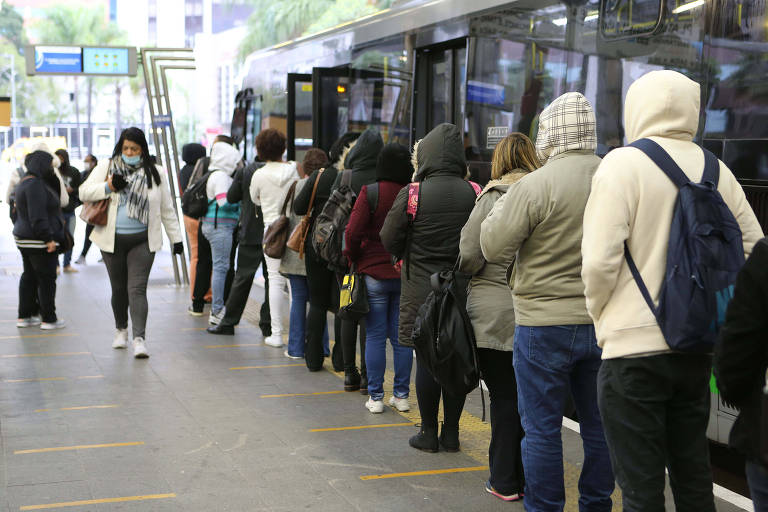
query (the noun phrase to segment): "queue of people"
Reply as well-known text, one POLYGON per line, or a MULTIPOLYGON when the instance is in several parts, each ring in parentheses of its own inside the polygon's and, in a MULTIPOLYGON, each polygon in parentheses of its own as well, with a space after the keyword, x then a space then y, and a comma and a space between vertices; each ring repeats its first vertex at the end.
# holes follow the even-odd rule
MULTIPOLYGON (((285 357, 304 360, 309 371, 320 371, 329 351, 327 317, 335 313, 334 331, 343 361, 344 389, 369 395, 363 406, 373 415, 385 411, 386 340, 391 344, 394 384, 388 405, 401 412, 409 411, 415 326, 430 290, 432 275, 451 268, 470 277, 465 309, 476 341, 477 366, 490 394, 491 443, 485 491, 504 501, 523 501, 526 511, 563 511, 565 494, 561 429, 566 402, 573 398, 585 453, 579 481, 579 510, 609 512, 616 482, 622 488, 624 511, 663 511, 666 470, 677 510, 715 511, 706 430, 710 407, 709 380, 713 366, 724 399, 741 409, 732 442, 745 456, 756 511, 768 510, 768 462, 765 412, 768 346, 763 335, 768 301, 768 245, 744 192, 727 166, 692 142, 699 126, 699 84, 674 71, 653 71, 636 80, 627 92, 623 119, 629 145, 597 157, 597 127, 591 103, 580 92, 563 93, 540 113, 535 143, 522 133, 511 133, 494 148, 490 182, 483 189, 470 181, 461 129, 446 123, 433 128, 412 150, 396 143, 385 144, 377 130, 343 134, 328 152, 312 147, 300 162, 285 162, 286 136, 274 129, 263 130, 256 139, 257 161, 244 163, 229 137, 215 141, 207 158, 203 146, 186 149, 180 191, 189 191, 204 179, 207 208, 200 218, 184 218, 197 268, 189 313, 202 316, 209 285, 211 290, 210 334, 234 335, 259 265, 266 280, 260 322, 265 344, 284 350, 285 357), (684 187, 694 187, 690 201, 719 198, 710 205, 733 236, 716 227, 689 234, 711 237, 707 247, 733 247, 744 266, 736 282, 718 291, 717 318, 680 317, 696 350, 681 348, 660 310, 669 299, 666 283, 681 264, 667 257, 685 235, 677 222, 689 203, 678 200, 684 187), (348 197, 353 197, 340 237, 344 264, 328 260, 312 231, 348 197), (356 317, 341 314, 339 300, 353 273, 363 282, 367 312, 356 317), (278 222, 286 224, 283 257, 264 255, 264 238, 278 222)), ((144 133, 133 127, 122 134, 111 159, 98 163, 82 183, 74 181, 66 153, 60 155, 61 178, 54 172, 55 157, 43 148, 30 154, 15 192, 16 223, 13 231, 25 265, 19 289, 19 328, 38 324, 48 329, 64 326, 55 313, 56 252, 67 252, 65 195, 91 202, 110 199, 106 224, 93 228, 90 238, 100 247, 110 279, 116 332, 112 347, 126 348, 130 310, 134 356, 146 358, 147 278, 165 229, 176 253, 182 253, 181 235, 163 171, 151 161, 144 133)), ((427 453, 460 451, 460 423, 467 395, 456 395, 440 384, 421 354, 416 360, 415 391, 421 422, 409 446, 427 453)), ((718 266, 711 256, 694 264, 718 266)), ((709 307, 690 301, 679 308, 709 307)), ((699 289, 705 280, 693 270, 699 289)))

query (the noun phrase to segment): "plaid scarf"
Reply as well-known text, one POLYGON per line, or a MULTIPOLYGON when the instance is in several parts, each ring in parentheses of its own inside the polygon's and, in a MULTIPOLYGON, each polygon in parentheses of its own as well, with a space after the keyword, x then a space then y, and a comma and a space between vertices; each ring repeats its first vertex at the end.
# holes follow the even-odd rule
POLYGON ((149 199, 146 175, 143 171, 142 162, 137 166, 132 166, 127 164, 122 160, 121 155, 110 159, 109 172, 112 174, 117 174, 123 176, 126 180, 128 184, 124 189, 120 191, 120 205, 126 205, 128 217, 138 220, 148 226, 149 208, 149 199))
POLYGON ((597 145, 595 116, 592 107, 589 102, 580 92, 568 92, 555 99, 552 103, 543 110, 539 117, 539 125, 536 143, 537 153, 543 164, 550 158, 563 152, 578 150, 595 150, 597 145))

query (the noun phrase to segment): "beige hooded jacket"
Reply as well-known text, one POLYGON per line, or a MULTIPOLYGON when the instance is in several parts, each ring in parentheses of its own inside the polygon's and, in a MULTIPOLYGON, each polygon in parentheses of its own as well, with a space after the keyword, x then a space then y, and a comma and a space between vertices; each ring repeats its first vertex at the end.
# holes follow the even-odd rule
MULTIPOLYGON (((676 187, 653 162, 638 149, 627 147, 611 151, 603 160, 593 179, 592 190, 584 216, 582 251, 583 259, 582 273, 588 310, 596 324, 598 341, 603 350, 603 359, 650 354, 670 351, 650 309, 642 297, 625 261, 623 249, 625 240, 653 299, 657 302, 665 270, 672 215, 678 192, 676 187)), ((626 95, 624 121, 628 142, 648 137, 661 145, 692 181, 701 181, 704 165, 703 151, 693 141, 699 123, 700 85, 675 71, 664 70, 647 73, 631 85, 626 95)), ((720 161, 719 192, 741 226, 745 254, 750 255, 753 245, 764 235, 741 187, 729 169, 720 161)))
POLYGON ((509 284, 513 293, 515 317, 518 325, 526 326, 581 325, 593 323, 586 310, 581 277, 581 246, 583 213, 590 191, 592 177, 601 160, 594 153, 596 147, 595 118, 591 105, 581 93, 569 92, 556 99, 541 113, 536 148, 544 165, 511 186, 481 225, 480 244, 486 261, 509 265, 508 255, 518 253, 509 284))

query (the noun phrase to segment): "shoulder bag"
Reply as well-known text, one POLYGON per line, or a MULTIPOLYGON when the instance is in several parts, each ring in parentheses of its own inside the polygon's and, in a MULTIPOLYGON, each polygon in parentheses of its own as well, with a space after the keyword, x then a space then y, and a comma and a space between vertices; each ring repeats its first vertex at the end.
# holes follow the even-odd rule
POLYGON ((310 228, 312 212, 317 189, 320 180, 325 169, 321 169, 318 174, 314 184, 309 203, 308 209, 306 214, 297 225, 292 232, 286 244, 286 247, 299 253, 299 257, 303 260, 305 243, 310 228))
POLYGON ((338 316, 345 320, 357 321, 367 315, 370 310, 367 293, 364 275, 356 271, 356 266, 353 264, 349 272, 344 275, 342 283, 340 287, 338 316))
MULTIPOLYGON (((108 215, 108 211, 110 203, 110 196, 105 199, 92 202, 84 201, 79 217, 85 222, 90 225, 97 226, 103 226, 107 224, 108 215)), ((107 172, 104 182, 108 181, 109 172, 107 172)))
POLYGON ((294 181, 288 191, 282 206, 280 216, 267 229, 264 235, 263 242, 263 250, 266 255, 272 258, 280 259, 284 255, 289 234, 290 220, 286 213, 288 205, 293 201, 298 181, 294 181))

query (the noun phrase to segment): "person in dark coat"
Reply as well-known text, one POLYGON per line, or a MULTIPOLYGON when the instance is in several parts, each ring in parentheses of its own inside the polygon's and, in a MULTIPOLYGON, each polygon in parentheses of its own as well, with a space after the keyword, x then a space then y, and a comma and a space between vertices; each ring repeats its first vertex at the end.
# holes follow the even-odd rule
POLYGON ((198 160, 206 156, 206 151, 205 147, 198 143, 188 143, 183 146, 182 151, 182 159, 185 163, 179 174, 179 185, 181 195, 185 191, 189 183, 193 171, 198 160))
MULTIPOLYGON (((363 186, 376 182, 377 178, 377 160, 383 145, 383 140, 377 130, 370 128, 363 132, 342 158, 344 171, 337 174, 332 190, 335 190, 341 186, 343 172, 351 172, 351 188, 356 195, 360 195, 363 186)), ((344 390, 349 391, 355 391, 359 389, 362 394, 367 394, 368 384, 365 349, 366 343, 366 332, 365 323, 342 318, 340 336, 343 355, 345 374, 344 390), (358 337, 358 325, 359 330, 361 366, 359 374, 356 365, 356 348, 358 337)), ((336 278, 340 280, 344 277, 340 274, 336 278)))
MULTIPOLYGON (((94 227, 91 223, 86 225, 83 247, 80 255, 76 261, 76 264, 81 265, 86 265, 86 256, 92 244, 90 237, 94 227)), ((87 179, 91 172, 96 166, 98 162, 97 158, 92 154, 88 154, 84 159, 84 169, 80 174, 80 184, 84 183, 87 179)))
MULTIPOLYGON (((309 371, 318 371, 322 369, 324 356, 322 340, 326 326, 327 312, 336 310, 338 305, 338 284, 334 273, 328 269, 327 264, 315 253, 311 241, 311 236, 307 236, 304 255, 309 289, 309 309, 306 333, 305 360, 309 371)), ((359 137, 360 133, 348 132, 336 141, 329 152, 330 164, 325 168, 316 170, 308 177, 307 181, 295 198, 293 208, 296 215, 305 215, 310 212, 312 225, 331 195, 332 187, 338 172, 337 166, 343 166, 342 152, 359 137), (313 188, 319 178, 314 201, 310 204, 313 188)), ((336 340, 333 350, 334 355, 342 344, 339 342, 340 322, 337 318, 334 328, 336 340)))
MULTIPOLYGON (((69 203, 62 208, 63 215, 66 227, 72 237, 74 238, 76 223, 75 209, 81 204, 78 192, 81 181, 80 171, 71 165, 69 155, 67 151, 63 149, 58 149, 55 153, 59 158, 61 162, 59 170, 69 196, 69 203)), ((72 267, 71 262, 73 249, 71 248, 63 254, 63 271, 66 273, 75 273, 79 271, 76 268, 72 267)))
MULTIPOLYGON (((393 352, 395 374, 393 395, 390 399, 390 405, 402 412, 410 410, 408 399, 413 358, 412 350, 398 342, 398 327, 400 288, 400 272, 393 263, 391 257, 382 244, 379 233, 399 191, 409 182, 413 171, 408 148, 395 142, 384 147, 379 155, 376 170, 376 184, 363 185, 350 216, 345 233, 345 247, 344 254, 357 273, 364 276, 370 310, 365 319, 367 344, 365 352, 369 399, 365 405, 372 413, 384 412, 383 384, 386 361, 386 341, 389 337, 393 352)), ((345 359, 345 376, 351 372, 357 372, 353 362, 348 366, 345 359)))
MULTIPOLYGON (((764 388, 767 379, 768 357, 768 279, 768 239, 763 238, 755 245, 751 254, 738 276, 733 295, 729 305, 720 338, 715 348, 714 371, 720 393, 723 400, 739 409, 739 415, 730 433, 730 445, 746 457, 746 473, 755 512, 768 512, 768 456, 765 445, 761 454, 761 435, 765 440, 766 432, 761 432, 761 413, 764 388)), ((764 422, 762 428, 767 428, 764 422)))
POLYGON ((17 327, 27 327, 38 325, 43 329, 56 329, 64 327, 64 321, 57 317, 55 305, 57 254, 58 247, 65 241, 65 227, 61 210, 59 193, 52 188, 59 183, 52 166, 53 156, 45 151, 34 151, 25 158, 27 172, 16 187, 15 196, 17 215, 13 231, 16 244, 22 256, 24 270, 19 281, 19 302, 17 327))
MULTIPOLYGON (((420 184, 418 209, 412 224, 407 215, 408 186, 400 191, 387 217, 380 234, 382 242, 389 253, 403 261, 401 280, 399 343, 413 347, 411 339, 415 317, 430 291, 430 276, 442 270, 453 267, 458 259, 460 234, 475 204, 476 195, 472 185, 464 180, 467 170, 461 133, 453 124, 443 123, 435 128, 414 147, 414 154, 416 173, 414 177, 420 184)), ((421 417, 421 430, 408 441, 415 448, 434 453, 441 447, 447 451, 459 451, 458 433, 459 421, 466 396, 452 396, 443 391, 423 364, 417 360, 416 385, 417 398, 421 417), (444 409, 444 421, 438 444, 437 428, 439 400, 442 394, 444 409)))

